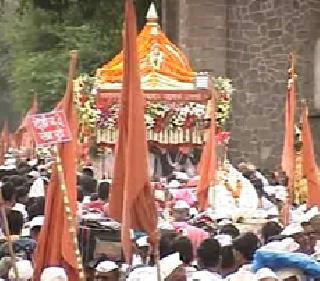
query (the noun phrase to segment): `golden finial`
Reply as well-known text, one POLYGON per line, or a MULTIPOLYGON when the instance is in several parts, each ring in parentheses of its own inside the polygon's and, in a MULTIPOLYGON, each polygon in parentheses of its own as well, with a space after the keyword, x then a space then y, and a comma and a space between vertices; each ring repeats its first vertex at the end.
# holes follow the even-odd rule
POLYGON ((158 15, 156 9, 155 4, 152 2, 147 13, 146 20, 147 18, 147 24, 158 24, 158 15))
POLYGON ((297 78, 296 65, 296 57, 294 53, 292 51, 289 55, 289 60, 290 66, 288 70, 289 79, 295 79, 297 78))

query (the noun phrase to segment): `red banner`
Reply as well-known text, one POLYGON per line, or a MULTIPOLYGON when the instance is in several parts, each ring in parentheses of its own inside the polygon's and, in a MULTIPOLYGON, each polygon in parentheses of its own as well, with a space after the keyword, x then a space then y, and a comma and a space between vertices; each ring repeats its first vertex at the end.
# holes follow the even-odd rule
POLYGON ((33 133, 34 139, 37 145, 42 146, 60 143, 63 143, 71 141, 71 135, 69 127, 67 123, 65 115, 63 111, 51 111, 53 112, 43 114, 31 115, 30 118, 30 123, 33 133))

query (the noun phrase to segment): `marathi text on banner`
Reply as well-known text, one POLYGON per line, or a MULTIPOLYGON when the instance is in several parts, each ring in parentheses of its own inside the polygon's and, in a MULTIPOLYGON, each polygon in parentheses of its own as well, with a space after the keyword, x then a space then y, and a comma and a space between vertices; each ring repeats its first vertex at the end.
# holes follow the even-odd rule
POLYGON ((42 146, 60 143, 63 143, 71 141, 71 135, 69 127, 67 123, 65 115, 63 111, 53 111, 48 113, 42 114, 30 115, 30 123, 33 133, 35 141, 37 145, 42 146))

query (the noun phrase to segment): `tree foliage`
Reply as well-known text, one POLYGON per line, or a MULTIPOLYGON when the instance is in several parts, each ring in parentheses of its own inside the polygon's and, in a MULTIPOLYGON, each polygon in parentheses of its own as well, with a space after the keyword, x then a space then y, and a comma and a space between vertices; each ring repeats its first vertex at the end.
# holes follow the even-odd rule
MULTIPOLYGON (((123 11, 123 1, 119 0, 25 0, 18 2, 11 0, 6 0, 12 5, 4 5, 1 18, 1 23, 4 27, 3 41, 0 45, 7 46, 9 51, 6 66, 6 77, 9 82, 10 90, 15 107, 20 111, 25 111, 29 106, 33 95, 38 95, 41 111, 50 110, 63 95, 68 64, 69 51, 75 49, 79 50, 78 73, 94 73, 96 68, 113 57, 121 48, 121 35, 123 11)), ((141 28, 144 23, 145 15, 151 0, 137 0, 136 4, 138 15, 138 24, 141 28)))

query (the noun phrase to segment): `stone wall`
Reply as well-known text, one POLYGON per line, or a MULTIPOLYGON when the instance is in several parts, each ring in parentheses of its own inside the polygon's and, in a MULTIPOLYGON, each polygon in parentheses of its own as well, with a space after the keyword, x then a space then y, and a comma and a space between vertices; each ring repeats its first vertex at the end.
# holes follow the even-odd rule
POLYGON ((298 83, 299 98, 307 98, 312 111, 314 96, 313 54, 316 40, 319 35, 320 23, 320 1, 306 0, 302 1, 292 0, 227 0, 227 51, 226 74, 232 78, 237 91, 233 103, 233 110, 231 126, 232 138, 230 145, 230 155, 232 160, 249 159, 259 166, 272 167, 280 163, 283 138, 284 105, 287 81, 288 53, 292 51, 297 52, 298 83))
POLYGON ((163 18, 163 26, 166 33, 178 46, 184 50, 186 55, 190 58, 193 67, 198 71, 206 71, 217 74, 224 74, 226 61, 226 10, 225 0, 162 0, 163 12, 168 15, 163 18), (175 22, 178 26, 174 27, 170 24, 175 22), (174 18, 178 19, 177 22, 174 18))
MULTIPOLYGON (((225 74, 233 79, 236 93, 232 102, 233 108, 229 126, 232 132, 229 152, 231 161, 235 163, 243 159, 249 160, 260 167, 273 168, 280 164, 283 136, 284 105, 287 82, 288 54, 292 51, 297 52, 299 98, 306 98, 310 107, 310 115, 318 113, 313 107, 314 103, 314 54, 315 42, 320 36, 320 0, 168 0, 163 2, 171 2, 180 3, 173 16, 179 19, 179 27, 175 35, 176 42, 186 53, 190 58, 195 70, 200 71, 208 71, 214 74, 225 74)), ((320 154, 320 130, 316 129, 319 118, 311 118, 317 153, 320 154)), ((170 9, 169 5, 166 10, 170 9)))
POLYGON ((170 38, 173 43, 178 44, 179 42, 179 15, 178 17, 179 9, 179 2, 175 0, 166 0, 161 2, 162 6, 161 4, 162 12, 162 29, 166 31, 166 35, 170 38))

